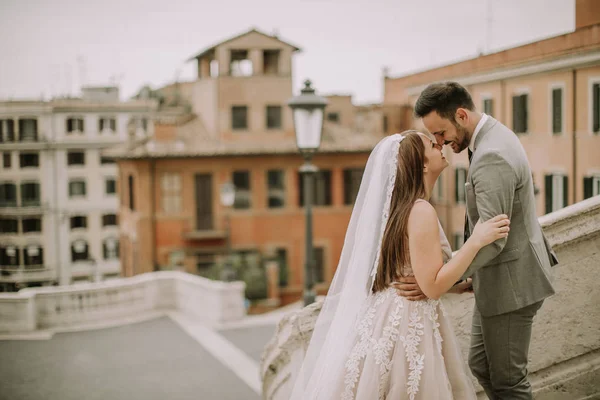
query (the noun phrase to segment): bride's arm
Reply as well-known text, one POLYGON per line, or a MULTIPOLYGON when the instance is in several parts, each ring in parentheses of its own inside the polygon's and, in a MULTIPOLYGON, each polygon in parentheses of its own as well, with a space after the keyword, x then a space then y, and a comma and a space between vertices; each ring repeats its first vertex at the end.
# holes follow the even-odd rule
POLYGON ((437 215, 435 209, 427 202, 417 202, 412 209, 408 222, 408 231, 411 265, 418 284, 425 295, 432 299, 438 299, 445 293, 457 282, 473 260, 480 249, 493 239, 507 234, 506 216, 502 215, 494 218, 475 229, 471 237, 448 263, 443 264, 437 215))

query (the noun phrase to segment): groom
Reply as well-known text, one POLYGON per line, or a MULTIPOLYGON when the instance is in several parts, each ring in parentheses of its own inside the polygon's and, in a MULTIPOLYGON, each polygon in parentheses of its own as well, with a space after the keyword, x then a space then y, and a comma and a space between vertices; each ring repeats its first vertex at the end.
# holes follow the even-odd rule
MULTIPOLYGON (((470 166, 465 186, 466 196, 465 241, 479 219, 486 220, 500 214, 507 214, 512 222, 509 237, 497 241, 481 249, 462 278, 471 277, 475 298, 469 359, 469 366, 490 399, 532 399, 532 392, 527 377, 527 362, 533 319, 545 299, 555 293, 550 278, 550 267, 558 263, 543 233, 536 216, 534 190, 531 171, 525 151, 515 133, 492 117, 477 111, 470 95, 464 87, 454 82, 430 84, 421 94, 415 105, 415 113, 440 145, 449 145, 456 154, 468 149, 470 166)), ((413 284, 401 286, 400 295, 411 298, 419 298, 422 294, 413 280, 413 284)))

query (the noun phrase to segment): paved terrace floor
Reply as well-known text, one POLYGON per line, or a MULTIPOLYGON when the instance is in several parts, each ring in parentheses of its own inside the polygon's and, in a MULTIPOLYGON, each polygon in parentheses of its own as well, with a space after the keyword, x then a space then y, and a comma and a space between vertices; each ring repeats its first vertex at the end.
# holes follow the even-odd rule
POLYGON ((180 314, 172 315, 123 326, 96 330, 54 334, 51 338, 41 336, 36 340, 0 340, 0 400, 6 400, 148 400, 181 399, 260 400, 259 360, 263 348, 274 333, 277 317, 251 319, 220 330, 210 329, 180 314))

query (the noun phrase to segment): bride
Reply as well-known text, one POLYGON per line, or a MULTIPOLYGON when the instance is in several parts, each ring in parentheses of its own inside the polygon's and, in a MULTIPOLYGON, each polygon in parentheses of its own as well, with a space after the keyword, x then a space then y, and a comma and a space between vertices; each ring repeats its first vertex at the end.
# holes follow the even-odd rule
POLYGON ((294 385, 292 399, 298 400, 319 399, 398 399, 417 400, 476 399, 475 392, 464 364, 458 344, 439 298, 448 291, 461 292, 468 290, 467 283, 454 286, 482 246, 508 235, 509 222, 505 214, 477 224, 472 235, 458 253, 451 260, 451 248, 443 232, 435 210, 427 201, 440 174, 448 165, 439 146, 424 134, 413 130, 383 138, 373 150, 368 160, 346 235, 340 261, 294 385), (413 276, 428 299, 412 302, 398 295, 393 285, 402 276, 413 276))

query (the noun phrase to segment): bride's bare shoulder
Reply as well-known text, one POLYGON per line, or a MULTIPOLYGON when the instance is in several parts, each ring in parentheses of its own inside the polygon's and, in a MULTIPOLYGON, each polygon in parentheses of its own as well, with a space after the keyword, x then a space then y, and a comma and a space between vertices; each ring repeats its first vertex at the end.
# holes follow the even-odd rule
POLYGON ((409 231, 414 230, 422 231, 423 230, 429 230, 435 228, 434 230, 437 230, 438 222, 437 212, 433 206, 428 202, 424 200, 415 202, 409 216, 408 225, 409 231))

